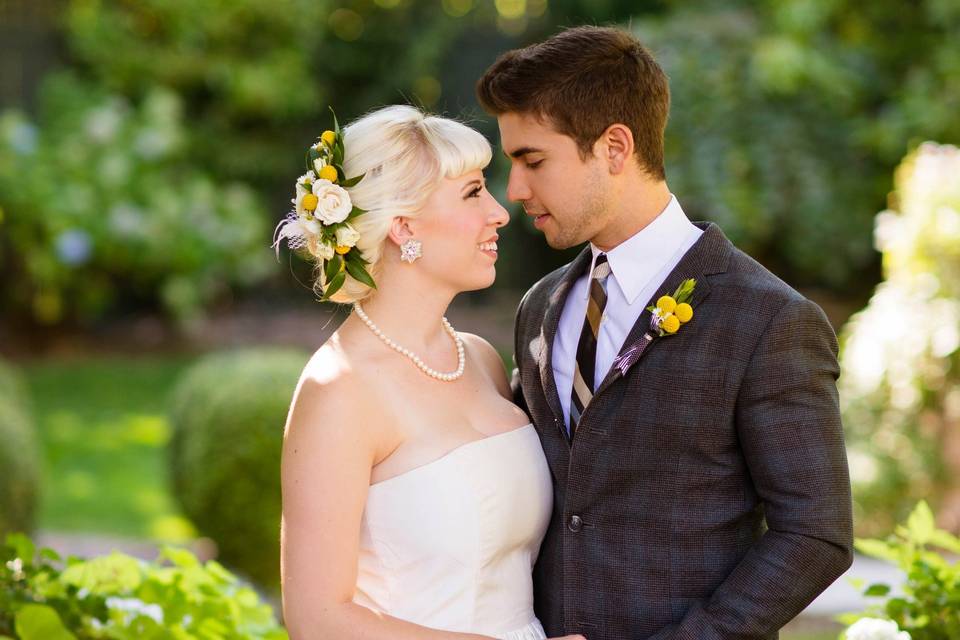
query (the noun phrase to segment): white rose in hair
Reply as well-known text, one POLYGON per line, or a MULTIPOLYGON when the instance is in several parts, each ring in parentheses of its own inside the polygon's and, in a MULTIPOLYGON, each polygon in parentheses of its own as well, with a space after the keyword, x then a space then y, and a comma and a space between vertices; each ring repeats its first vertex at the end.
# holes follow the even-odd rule
POLYGON ((862 618, 849 627, 845 633, 846 640, 911 640, 910 634, 905 631, 900 631, 896 622, 892 621, 873 618, 862 618))
POLYGON ((318 203, 313 215, 327 225, 335 224, 344 221, 352 210, 352 204, 349 195, 346 190, 328 180, 318 179, 312 184, 312 192, 318 199, 318 203))
POLYGON ((348 223, 336 229, 336 241, 338 246, 354 247, 361 235, 352 227, 348 223))

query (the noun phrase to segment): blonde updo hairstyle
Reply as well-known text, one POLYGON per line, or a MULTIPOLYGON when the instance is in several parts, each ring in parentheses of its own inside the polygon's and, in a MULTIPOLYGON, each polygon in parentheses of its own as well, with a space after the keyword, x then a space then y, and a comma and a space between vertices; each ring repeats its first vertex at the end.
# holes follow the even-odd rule
MULTIPOLYGON (((450 119, 428 115, 412 106, 394 105, 376 110, 354 121, 342 130, 345 155, 342 167, 347 177, 365 175, 358 184, 348 189, 352 202, 366 212, 349 222, 361 236, 355 246, 369 263, 367 270, 378 285, 391 222, 397 217, 414 218, 432 193, 444 178, 455 178, 488 165, 492 156, 490 145, 480 133, 461 123, 450 119)), ((369 297, 375 290, 348 275, 342 288, 330 298, 340 303, 354 303, 369 297)), ((320 269, 314 287, 319 295, 324 285, 323 274, 320 269)))

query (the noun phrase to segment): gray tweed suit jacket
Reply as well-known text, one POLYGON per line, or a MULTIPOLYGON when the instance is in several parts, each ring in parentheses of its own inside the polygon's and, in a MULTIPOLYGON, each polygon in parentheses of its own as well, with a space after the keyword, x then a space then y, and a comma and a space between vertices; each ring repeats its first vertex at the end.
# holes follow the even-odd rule
MULTIPOLYGON (((552 346, 564 302, 573 282, 589 268, 589 247, 572 262, 546 276, 529 290, 520 305, 516 319, 514 388, 516 400, 528 410, 539 433, 554 482, 554 511, 534 571, 535 609, 550 637, 581 632, 590 640, 666 639, 687 640, 776 639, 780 629, 850 566, 852 559, 851 493, 835 382, 839 374, 836 337, 822 310, 733 246, 715 224, 695 223, 706 231, 681 260, 649 304, 687 278, 695 278, 694 318, 674 335, 655 339, 627 373, 612 367, 583 415, 573 443, 567 439, 551 361, 552 346)), ((649 325, 650 312, 645 310, 625 342, 625 349, 641 337, 649 325)))

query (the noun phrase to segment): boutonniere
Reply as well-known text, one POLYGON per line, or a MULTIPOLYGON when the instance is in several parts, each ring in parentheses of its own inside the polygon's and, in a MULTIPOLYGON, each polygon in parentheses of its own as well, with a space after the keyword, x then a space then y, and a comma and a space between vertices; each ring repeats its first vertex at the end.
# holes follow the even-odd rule
POLYGON ((693 310, 689 302, 697 282, 693 279, 686 279, 680 284, 672 295, 664 295, 659 298, 654 306, 647 307, 651 314, 649 328, 641 338, 615 359, 613 366, 621 371, 621 375, 625 375, 628 371, 638 360, 648 346, 656 339, 676 334, 682 326, 691 320, 693 316, 693 310))
POLYGON ((655 306, 647 307, 651 314, 650 330, 657 332, 658 337, 676 334, 680 327, 693 319, 693 309, 688 302, 694 290, 696 283, 695 279, 685 279, 677 288, 673 295, 663 295, 657 301, 655 306))

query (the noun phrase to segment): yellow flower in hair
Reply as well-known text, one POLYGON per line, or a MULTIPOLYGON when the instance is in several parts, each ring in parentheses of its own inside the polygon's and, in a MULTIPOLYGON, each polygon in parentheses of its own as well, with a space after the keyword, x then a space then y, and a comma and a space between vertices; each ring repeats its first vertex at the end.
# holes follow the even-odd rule
POLYGON ((347 253, 351 250, 351 247, 342 245, 337 245, 339 246, 336 246, 335 250, 337 254, 343 255, 347 253))
POLYGON ((689 322, 693 316, 693 308, 687 303, 679 303, 674 312, 675 315, 681 323, 689 322))
POLYGON ((328 180, 331 182, 336 183, 338 180, 338 175, 337 171, 335 167, 331 165, 325 165, 319 172, 319 178, 328 180))
POLYGON ((665 295, 660 297, 657 301, 656 306, 660 309, 663 314, 672 313, 675 309, 677 305, 676 300, 672 297, 668 295, 665 295))
POLYGON ((680 327, 681 322, 676 315, 670 315, 663 320, 661 327, 666 333, 671 334, 676 333, 680 327))
POLYGON ((336 135, 334 131, 326 130, 321 136, 321 140, 328 145, 332 147, 336 139, 336 135))
POLYGON ((317 207, 319 203, 319 198, 315 195, 311 193, 308 193, 303 196, 301 204, 304 210, 309 211, 314 211, 317 207))

